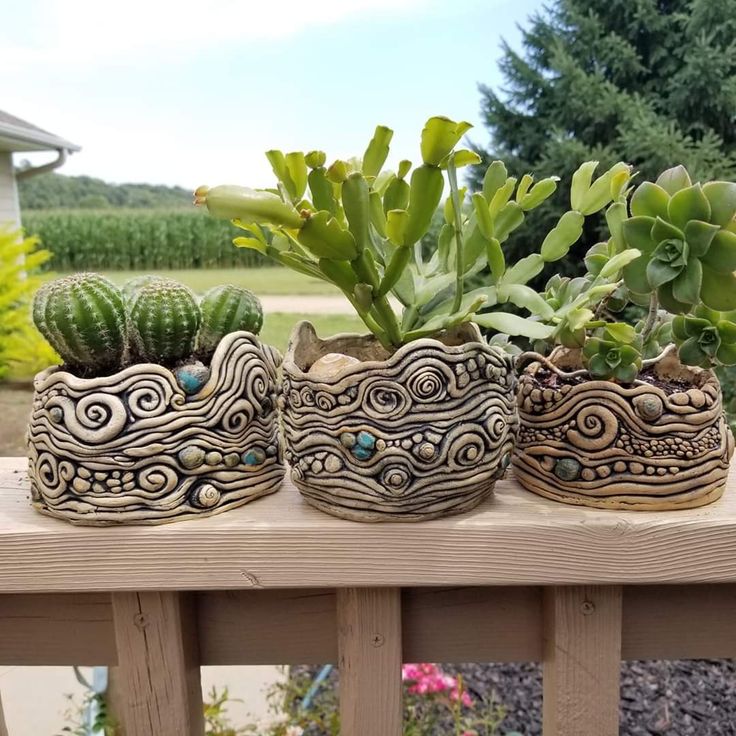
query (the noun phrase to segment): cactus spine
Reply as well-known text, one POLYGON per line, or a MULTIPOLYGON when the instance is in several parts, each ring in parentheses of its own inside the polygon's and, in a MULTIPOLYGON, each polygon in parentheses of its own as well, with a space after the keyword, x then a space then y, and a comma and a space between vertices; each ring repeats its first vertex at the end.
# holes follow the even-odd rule
POLYGON ((130 328, 133 346, 140 359, 165 365, 171 365, 192 354, 201 318, 201 314, 194 295, 188 287, 169 279, 161 278, 143 285, 137 290, 129 307, 130 328))
POLYGON ((33 306, 33 320, 39 330, 68 365, 98 372, 120 367, 127 345, 126 317, 123 297, 119 289, 108 280, 98 274, 82 273, 57 279, 42 286, 36 294, 33 306))
POLYGON ((232 285, 221 285, 209 289, 203 296, 200 303, 202 322, 198 339, 198 352, 204 355, 211 354, 225 335, 242 330, 258 335, 263 323, 263 314, 261 302, 251 291, 232 285))

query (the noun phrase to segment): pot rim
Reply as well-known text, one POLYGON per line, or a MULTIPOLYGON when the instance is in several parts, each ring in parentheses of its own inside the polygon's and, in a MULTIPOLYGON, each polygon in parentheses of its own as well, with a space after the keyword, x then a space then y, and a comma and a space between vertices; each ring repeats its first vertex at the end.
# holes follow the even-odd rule
MULTIPOLYGON (((439 349, 451 355, 463 354, 473 350, 488 352, 511 361, 512 357, 497 346, 489 345, 483 338, 477 325, 471 322, 463 323, 461 327, 469 330, 477 338, 450 345, 435 337, 426 337, 413 340, 401 346, 384 358, 363 360, 353 365, 346 366, 333 376, 318 379, 308 374, 311 365, 304 370, 298 364, 295 357, 297 350, 308 340, 320 346, 320 356, 326 355, 331 352, 346 352, 342 350, 330 350, 329 345, 338 341, 347 341, 351 339, 361 343, 378 342, 371 333, 356 333, 348 332, 331 335, 323 339, 319 337, 313 324, 307 320, 301 320, 293 328, 283 360, 282 366, 285 374, 290 377, 315 383, 335 384, 362 372, 376 369, 402 361, 407 355, 415 350, 428 347, 439 349)), ((445 335, 452 335, 452 332, 444 332, 445 335)), ((510 363, 508 369, 512 369, 510 363)))
MULTIPOLYGON (((75 374, 60 365, 48 367, 36 374, 32 382, 34 391, 40 390, 43 384, 52 377, 67 383, 74 383, 81 390, 94 390, 102 386, 112 385, 131 376, 141 373, 156 374, 176 382, 173 370, 157 363, 143 362, 129 365, 113 373, 101 376, 82 377, 75 374)), ((255 347, 262 350, 268 348, 280 357, 280 353, 274 348, 261 340, 257 335, 246 331, 237 331, 225 335, 218 344, 210 361, 210 366, 217 362, 221 362, 230 345, 237 340, 246 339, 255 347)))

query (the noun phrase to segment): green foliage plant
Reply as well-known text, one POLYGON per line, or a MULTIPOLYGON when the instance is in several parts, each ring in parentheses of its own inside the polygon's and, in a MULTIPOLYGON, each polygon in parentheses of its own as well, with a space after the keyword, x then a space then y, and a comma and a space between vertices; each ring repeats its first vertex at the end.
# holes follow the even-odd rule
POLYGON ((224 335, 242 330, 258 334, 263 324, 263 310, 259 299, 249 290, 229 284, 214 287, 205 292, 200 301, 201 323, 197 339, 197 350, 206 354, 211 354, 224 335))
POLYGON ((578 278, 553 276, 542 296, 554 312, 544 323, 554 327, 546 346, 557 345, 580 349, 584 370, 594 378, 629 384, 674 343, 683 365, 707 368, 736 365, 736 204, 736 183, 721 181, 693 184, 685 167, 679 166, 665 170, 654 182, 644 182, 634 189, 622 190, 605 212, 611 238, 592 247, 585 256, 586 274, 578 278), (646 306, 646 316, 632 325, 616 317, 629 305, 646 306))
POLYGON ((23 237, 21 232, 12 227, 2 227, 0 231, 0 379, 16 376, 27 378, 56 359, 56 353, 33 329, 30 317, 30 305, 33 292, 44 282, 37 270, 52 256, 48 251, 38 248, 38 239, 33 237, 23 237))
POLYGON ((564 212, 541 242, 540 251, 507 266, 502 244, 523 224, 528 214, 554 193, 558 182, 553 176, 535 182, 532 176, 511 177, 501 161, 487 166, 481 191, 471 195, 458 185, 457 169, 480 162, 475 152, 456 147, 471 125, 436 116, 427 121, 421 133, 419 166, 403 159, 395 172, 383 170, 393 132, 384 126, 378 126, 361 159, 337 160, 327 166, 326 154, 320 151, 283 153, 274 149, 266 154, 278 179, 276 187, 263 191, 233 186, 199 187, 194 202, 206 206, 213 216, 230 220, 247 234, 234 240, 237 246, 255 250, 296 271, 329 282, 341 290, 372 334, 389 351, 418 338, 435 336, 468 320, 512 335, 547 336, 551 329, 537 320, 497 311, 480 313, 482 309, 504 305, 549 316, 552 311, 528 284, 547 264, 564 258, 582 233, 584 218, 603 209, 628 183, 629 168, 618 163, 593 181, 594 163, 585 164, 574 176, 570 209, 564 212), (426 244, 438 207, 445 217, 434 243, 426 244), (490 286, 477 288, 474 277, 490 269, 490 286), (401 316, 394 314, 389 294, 403 306, 401 316), (449 192, 443 203, 446 176, 449 192))

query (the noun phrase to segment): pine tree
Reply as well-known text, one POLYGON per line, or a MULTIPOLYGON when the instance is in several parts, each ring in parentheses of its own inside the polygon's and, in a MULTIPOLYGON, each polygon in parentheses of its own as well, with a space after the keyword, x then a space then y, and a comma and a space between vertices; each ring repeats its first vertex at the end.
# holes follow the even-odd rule
MULTIPOLYGON (((520 55, 504 43, 500 65, 506 83, 500 92, 481 85, 483 115, 492 139, 488 150, 477 149, 486 161, 501 157, 513 174, 560 175, 565 183, 580 163, 591 159, 600 160, 602 169, 621 159, 634 165, 641 179, 655 177, 661 170, 682 162, 696 179, 733 178, 736 174, 736 0, 557 0, 530 19, 528 28, 522 31, 523 50, 520 55)), ((563 185, 540 216, 531 240, 513 243, 517 256, 534 248, 565 207, 569 191, 563 185)), ((580 245, 579 256, 599 238, 594 226, 580 245)))

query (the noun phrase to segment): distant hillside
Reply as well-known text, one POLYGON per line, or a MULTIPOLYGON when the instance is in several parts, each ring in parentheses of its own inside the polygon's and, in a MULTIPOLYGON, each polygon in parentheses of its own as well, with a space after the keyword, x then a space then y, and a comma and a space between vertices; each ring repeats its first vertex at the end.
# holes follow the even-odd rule
POLYGON ((99 179, 86 176, 67 176, 55 173, 48 173, 31 177, 18 183, 21 210, 63 208, 174 208, 190 206, 192 200, 192 193, 184 188, 145 184, 112 184, 99 179))

